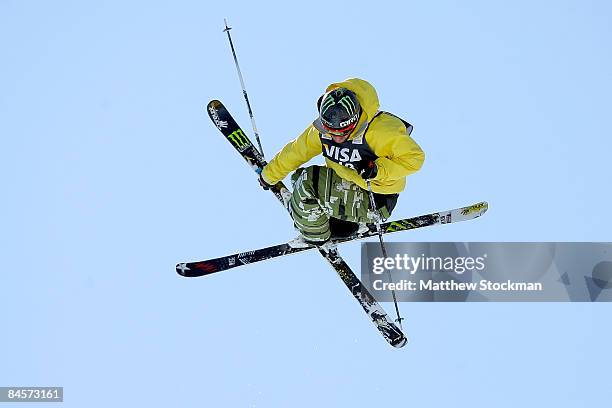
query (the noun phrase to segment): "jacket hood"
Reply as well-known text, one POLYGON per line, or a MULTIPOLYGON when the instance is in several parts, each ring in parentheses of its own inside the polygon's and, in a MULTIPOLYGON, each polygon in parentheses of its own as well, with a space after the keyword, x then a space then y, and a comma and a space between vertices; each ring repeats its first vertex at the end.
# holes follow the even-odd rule
POLYGON ((353 91, 356 95, 358 100, 367 116, 368 122, 375 115, 378 110, 380 105, 377 93, 374 87, 368 82, 362 79, 356 78, 349 78, 343 81, 331 84, 326 88, 326 92, 338 88, 345 88, 353 91))
MULTIPOLYGON (((380 105, 377 93, 374 87, 368 82, 362 79, 356 78, 349 78, 343 81, 330 84, 326 89, 325 93, 337 88, 345 88, 350 90, 355 93, 364 113, 361 118, 357 127, 357 131, 352 134, 351 138, 357 133, 364 129, 366 124, 372 119, 378 110, 380 105)), ((325 132, 318 117, 313 123, 314 127, 321 132, 325 132)))

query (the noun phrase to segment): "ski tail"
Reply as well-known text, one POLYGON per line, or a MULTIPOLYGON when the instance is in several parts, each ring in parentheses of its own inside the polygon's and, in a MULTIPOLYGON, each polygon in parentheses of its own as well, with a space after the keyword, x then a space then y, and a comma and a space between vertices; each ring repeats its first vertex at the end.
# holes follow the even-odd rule
POLYGON ((350 267, 339 254, 337 250, 327 251, 323 249, 318 249, 321 254, 336 271, 343 282, 353 295, 387 342, 391 345, 397 348, 401 348, 407 343, 408 339, 396 324, 392 322, 384 310, 380 305, 362 284, 350 267))
POLYGON ((240 266, 263 261, 270 259, 311 249, 313 247, 308 247, 294 248, 286 243, 251 251, 243 252, 207 260, 201 261, 180 263, 176 265, 176 270, 179 275, 186 277, 199 277, 234 268, 240 266))

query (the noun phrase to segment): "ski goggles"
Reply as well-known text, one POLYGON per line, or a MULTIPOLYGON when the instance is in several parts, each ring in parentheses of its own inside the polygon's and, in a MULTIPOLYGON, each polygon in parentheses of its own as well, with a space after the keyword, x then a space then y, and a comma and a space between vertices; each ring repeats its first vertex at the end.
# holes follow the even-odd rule
POLYGON ((333 136, 347 136, 356 128, 357 124, 356 122, 345 127, 338 129, 334 129, 327 126, 324 123, 322 124, 326 134, 333 136))
POLYGON ((314 127, 322 133, 327 134, 333 136, 345 136, 351 133, 357 126, 358 120, 344 127, 336 129, 330 127, 323 123, 321 119, 317 118, 313 123, 314 127))

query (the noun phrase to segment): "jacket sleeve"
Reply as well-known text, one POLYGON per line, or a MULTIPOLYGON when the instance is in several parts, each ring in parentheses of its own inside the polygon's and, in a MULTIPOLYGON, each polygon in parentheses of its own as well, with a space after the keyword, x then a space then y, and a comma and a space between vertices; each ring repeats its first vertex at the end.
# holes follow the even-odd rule
POLYGON ((404 125, 391 128, 387 128, 385 132, 376 138, 376 142, 372 147, 379 157, 376 161, 378 169, 377 176, 373 179, 374 181, 397 180, 416 172, 421 168, 424 161, 425 155, 420 146, 406 133, 404 125))
POLYGON ((264 168, 262 172, 263 179, 268 183, 273 185, 282 180, 291 172, 317 155, 321 153, 322 149, 318 131, 311 124, 299 137, 289 142, 280 152, 278 152, 274 157, 264 168))

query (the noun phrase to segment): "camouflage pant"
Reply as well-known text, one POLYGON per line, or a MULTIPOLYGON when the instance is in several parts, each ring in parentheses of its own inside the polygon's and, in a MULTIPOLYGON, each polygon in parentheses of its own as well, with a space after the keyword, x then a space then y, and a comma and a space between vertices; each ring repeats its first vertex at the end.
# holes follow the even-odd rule
MULTIPOLYGON (((370 223, 375 221, 376 213, 371 209, 368 191, 361 188, 354 183, 340 178, 331 168, 313 165, 305 168, 299 168, 291 177, 294 189, 290 202, 290 207, 295 225, 307 240, 315 242, 322 242, 328 240, 331 234, 329 219, 331 217, 356 223, 370 223)), ((388 218, 393 206, 377 206, 383 218, 388 218)))

